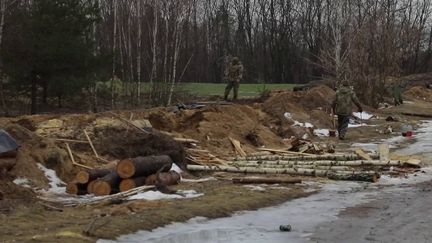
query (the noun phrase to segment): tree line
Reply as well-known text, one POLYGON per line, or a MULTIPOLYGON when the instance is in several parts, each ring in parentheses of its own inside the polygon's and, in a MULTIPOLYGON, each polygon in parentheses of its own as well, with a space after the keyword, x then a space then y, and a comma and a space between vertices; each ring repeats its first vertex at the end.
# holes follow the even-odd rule
POLYGON ((2 110, 7 111, 11 103, 21 102, 30 104, 30 113, 36 113, 45 104, 55 104, 60 107, 75 96, 80 101, 85 101, 93 111, 103 103, 111 108, 140 106, 144 104, 167 105, 172 104, 177 84, 185 82, 222 82, 224 64, 228 56, 239 56, 246 69, 244 82, 257 83, 301 83, 322 78, 337 81, 348 79, 359 89, 361 98, 369 104, 376 104, 385 90, 385 81, 388 77, 429 71, 432 51, 431 1, 426 0, 245 0, 27 0, 0 0, 0 90, 2 110))

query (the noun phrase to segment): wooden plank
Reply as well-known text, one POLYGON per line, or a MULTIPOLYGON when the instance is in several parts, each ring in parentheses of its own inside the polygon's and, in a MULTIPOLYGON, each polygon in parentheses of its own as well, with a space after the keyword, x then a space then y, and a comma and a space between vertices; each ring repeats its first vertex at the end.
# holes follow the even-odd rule
POLYGON ((373 160, 370 155, 366 153, 361 149, 359 148, 360 149, 356 149, 355 152, 358 156, 366 160, 370 160, 369 161, 373 160))
POLYGON ((389 155, 390 151, 389 150, 389 145, 387 144, 379 144, 378 147, 380 159, 380 161, 388 161, 390 156, 389 155))
POLYGON ((88 140, 88 144, 89 142, 91 149, 93 150, 93 154, 94 153, 96 158, 99 158, 99 156, 89 136, 86 130, 85 129, 83 130, 87 140, 88 140))
POLYGON ((241 147, 241 143, 237 140, 233 139, 234 138, 229 137, 229 139, 234 147, 236 152, 241 156, 246 157, 244 156, 248 156, 247 155, 241 147))

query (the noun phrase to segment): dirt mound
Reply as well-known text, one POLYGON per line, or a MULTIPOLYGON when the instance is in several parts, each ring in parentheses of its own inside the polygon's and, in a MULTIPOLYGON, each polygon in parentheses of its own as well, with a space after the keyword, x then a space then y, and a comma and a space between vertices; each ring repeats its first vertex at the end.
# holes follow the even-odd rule
POLYGON ((419 100, 425 101, 432 102, 432 90, 426 88, 422 86, 415 86, 408 90, 409 91, 404 92, 404 96, 410 99, 419 100))
POLYGON ((262 145, 269 146, 282 146, 283 144, 280 137, 275 134, 266 122, 269 119, 267 115, 259 110, 249 106, 243 105, 229 105, 225 106, 209 106, 200 110, 183 111, 177 118, 175 132, 180 133, 188 137, 199 140, 204 147, 216 154, 225 156, 229 155, 233 155, 233 149, 229 137, 233 138, 240 141, 243 147, 246 152, 251 152, 256 150, 253 144, 257 141, 251 141, 247 138, 252 133, 255 135, 262 145))
POLYGON ((288 113, 292 116, 292 119, 302 122, 309 122, 317 126, 324 126, 328 127, 332 123, 328 114, 335 94, 335 93, 332 89, 325 85, 321 85, 307 91, 299 92, 285 91, 271 94, 271 96, 263 105, 263 110, 274 118, 278 119, 281 125, 286 125, 284 124, 292 125, 292 122, 289 122, 283 114, 288 113))

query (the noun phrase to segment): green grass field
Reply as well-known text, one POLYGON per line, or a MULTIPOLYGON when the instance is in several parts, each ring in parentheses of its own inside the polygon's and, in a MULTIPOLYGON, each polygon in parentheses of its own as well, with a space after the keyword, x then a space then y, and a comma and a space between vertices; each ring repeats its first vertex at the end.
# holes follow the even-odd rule
MULTIPOLYGON (((180 89, 191 93, 195 95, 203 97, 217 95, 223 96, 226 85, 225 83, 185 83, 180 85, 180 89)), ((260 95, 264 90, 287 89, 291 90, 297 84, 240 84, 239 93, 239 97, 256 97, 260 95)), ((230 97, 232 97, 232 90, 231 92, 230 97)))

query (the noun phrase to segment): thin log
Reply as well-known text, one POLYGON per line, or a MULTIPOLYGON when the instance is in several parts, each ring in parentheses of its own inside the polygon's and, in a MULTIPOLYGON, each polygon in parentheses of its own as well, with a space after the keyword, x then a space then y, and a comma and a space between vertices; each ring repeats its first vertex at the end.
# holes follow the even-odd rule
POLYGON ((68 194, 77 195, 83 195, 87 194, 87 184, 82 184, 75 181, 68 183, 66 187, 66 191, 68 194))
POLYGON ((432 118, 432 114, 413 113, 407 112, 403 112, 401 113, 402 115, 411 116, 417 117, 428 118, 432 118))
POLYGON ((191 171, 217 171, 237 173, 243 173, 266 174, 285 174, 294 175, 309 176, 326 177, 331 174, 332 175, 354 175, 358 174, 363 175, 376 175, 376 172, 372 171, 364 171, 360 172, 356 171, 333 171, 325 170, 303 169, 291 169, 289 168, 285 169, 263 168, 246 167, 238 168, 230 166, 206 166, 192 165, 188 165, 187 169, 191 171))
POLYGON ((109 195, 115 192, 118 187, 120 183, 121 179, 117 173, 117 172, 114 171, 109 174, 97 180, 94 184, 92 190, 93 193, 98 196, 104 196, 109 195))
MULTIPOLYGON (((284 150, 272 149, 264 148, 260 148, 257 150, 264 151, 278 153, 283 153, 297 155, 310 156, 314 156, 314 154, 310 154, 302 152, 296 152, 284 150)), ((309 147, 310 146, 306 147, 309 148, 309 147)))
POLYGON ((112 170, 110 169, 97 168, 95 169, 94 169, 83 171, 78 172, 75 178, 76 178, 76 181, 82 184, 85 184, 90 182, 99 178, 101 178, 112 172, 112 170))
POLYGON ((301 183, 302 181, 301 179, 297 178, 250 178, 246 177, 244 178, 234 178, 232 179, 233 183, 240 184, 292 184, 301 183))
POLYGON ((405 162, 393 160, 387 161, 371 160, 373 161, 366 160, 338 161, 329 160, 307 161, 291 161, 277 160, 275 161, 235 161, 230 165, 249 165, 253 166, 266 165, 289 165, 293 166, 298 165, 303 165, 326 166, 404 166, 405 162))
POLYGON ((126 179, 134 177, 147 176, 151 175, 156 173, 162 169, 162 173, 163 172, 169 171, 173 163, 170 157, 166 155, 159 156, 155 156, 139 157, 130 159, 126 159, 119 162, 117 166, 117 172, 121 178, 126 179))
POLYGON ((142 186, 146 184, 146 178, 148 177, 135 177, 137 178, 123 179, 121 182, 119 186, 120 191, 122 192, 130 190, 137 187, 142 186))
MULTIPOLYGON (((352 171, 356 169, 350 166, 326 166, 306 165, 273 165, 263 164, 259 165, 247 164, 232 164, 235 166, 242 167, 246 167, 265 168, 275 168, 282 169, 286 168, 301 169, 309 169, 324 170, 343 171, 352 171)), ((359 168, 361 167, 356 167, 359 168)))
MULTIPOLYGON (((342 161, 355 160, 359 160, 363 159, 359 156, 355 154, 345 154, 343 155, 321 155, 299 156, 281 156, 277 155, 267 156, 261 156, 239 157, 234 159, 237 161, 245 161, 250 160, 255 161, 260 160, 264 160, 268 161, 273 160, 280 160, 293 161, 300 160, 304 161, 309 160, 337 160, 342 161)), ((380 158, 377 156, 371 156, 371 158, 376 159, 380 158)))
POLYGON ((86 130, 84 130, 84 133, 88 142, 89 143, 92 150, 95 155, 96 158, 99 158, 99 156, 89 136, 86 130))

